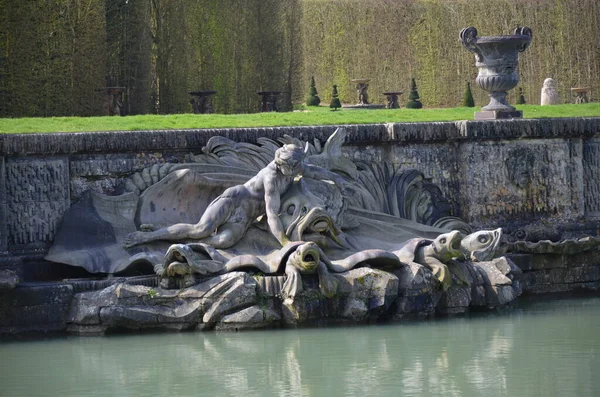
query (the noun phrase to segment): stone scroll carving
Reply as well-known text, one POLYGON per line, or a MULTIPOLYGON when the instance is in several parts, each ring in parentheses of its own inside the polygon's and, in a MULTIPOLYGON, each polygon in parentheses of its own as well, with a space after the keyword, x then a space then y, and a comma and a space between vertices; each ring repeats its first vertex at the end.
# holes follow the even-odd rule
POLYGON ((463 261, 488 261, 502 253, 500 230, 471 233, 469 226, 451 215, 450 207, 438 187, 429 181, 418 170, 398 170, 390 164, 356 164, 344 157, 341 150, 346 132, 341 127, 322 145, 317 139, 312 143, 286 137, 277 142, 260 137, 257 145, 234 142, 222 137, 212 137, 201 154, 194 156, 190 163, 156 165, 132 176, 124 183, 128 192, 120 196, 107 196, 91 192, 74 205, 67 214, 47 259, 82 267, 93 273, 118 273, 133 267, 158 274, 163 280, 163 286, 189 287, 203 279, 242 270, 258 274, 281 276, 283 281, 278 291, 283 299, 293 301, 304 289, 303 277, 312 275, 317 278, 319 291, 325 298, 336 294, 340 279, 333 276, 360 267, 373 267, 393 271, 415 263, 431 272, 442 290, 447 290, 454 282, 469 284, 469 275, 465 274, 463 261))

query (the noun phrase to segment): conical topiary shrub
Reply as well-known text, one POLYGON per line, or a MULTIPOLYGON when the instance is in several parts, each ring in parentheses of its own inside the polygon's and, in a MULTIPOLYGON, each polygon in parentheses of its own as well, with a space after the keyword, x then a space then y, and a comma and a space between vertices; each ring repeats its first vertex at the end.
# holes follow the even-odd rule
POLYGON ((520 105, 525 104, 526 104, 526 101, 524 96, 523 89, 522 87, 519 87, 519 96, 516 102, 516 103, 520 105))
POLYGON ((420 103, 420 98, 417 89, 416 83, 414 78, 412 78, 411 81, 411 90, 409 96, 409 100, 407 103, 406 107, 412 109, 419 109, 423 106, 421 102, 420 103))
POLYGON ((314 76, 311 76, 310 86, 309 91, 309 93, 306 99, 306 105, 309 106, 319 106, 320 102, 320 97, 319 99, 318 93, 315 86, 314 76))
POLYGON ((332 99, 331 100, 329 107, 333 109, 334 111, 341 107, 341 103, 338 97, 337 85, 333 85, 332 99))
POLYGON ((466 107, 475 107, 474 100, 469 82, 467 82, 467 87, 464 95, 463 102, 463 106, 466 107))

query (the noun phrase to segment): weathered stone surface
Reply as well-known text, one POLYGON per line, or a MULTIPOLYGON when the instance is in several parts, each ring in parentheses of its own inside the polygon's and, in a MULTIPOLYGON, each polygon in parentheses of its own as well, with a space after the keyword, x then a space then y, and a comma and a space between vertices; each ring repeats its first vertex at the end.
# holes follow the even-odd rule
POLYGON ((278 326, 282 318, 281 314, 275 309, 274 305, 270 304, 252 306, 235 313, 224 316, 220 322, 216 325, 215 329, 219 331, 234 331, 252 329, 268 328, 278 326))
POLYGON ((156 305, 165 301, 170 301, 177 296, 177 291, 164 290, 159 288, 154 288, 146 286, 122 284, 116 286, 115 292, 118 304, 123 305, 156 305))
POLYGON ((64 330, 66 328, 70 304, 73 297, 72 287, 64 284, 45 284, 33 286, 23 283, 13 289, 0 291, 0 333, 14 333, 30 331, 43 332, 64 330))
POLYGON ((271 297, 277 296, 281 293, 281 289, 285 281, 285 276, 262 276, 256 278, 257 283, 258 285, 259 293, 264 296, 271 297))
POLYGON ((183 299, 194 298, 202 298, 206 296, 208 297, 218 295, 218 293, 236 282, 240 277, 244 278, 246 274, 241 272, 233 272, 209 278, 201 283, 184 289, 179 292, 178 296, 183 299), (206 295, 210 292, 210 295, 206 295))
POLYGON ((282 307, 283 319, 286 324, 294 326, 300 324, 309 322, 312 323, 326 321, 330 316, 327 298, 323 297, 316 288, 303 290, 299 295, 297 295, 293 301, 287 300, 284 301, 282 307))
POLYGON ((29 306, 52 305, 60 305, 69 304, 73 296, 73 291, 71 286, 57 283, 41 283, 37 284, 21 283, 17 288, 0 292, 0 308, 8 307, 8 308, 29 306))
POLYGON ((397 301, 397 309, 394 318, 411 317, 426 317, 433 314, 441 296, 442 292, 431 271, 423 266, 415 263, 410 264, 394 272, 400 281, 399 286, 399 295, 397 301))
POLYGON ((519 296, 520 292, 511 286, 507 285, 496 285, 492 286, 486 286, 486 307, 493 308, 505 305, 515 300, 519 296))
POLYGON ((485 284, 496 285, 512 285, 512 280, 505 275, 496 265, 494 262, 477 262, 472 264, 482 270, 482 274, 485 280, 485 284))
POLYGON ((77 335, 86 336, 100 336, 104 335, 108 328, 107 326, 101 325, 90 325, 72 324, 67 325, 67 332, 77 335))
POLYGON ((398 288, 402 291, 407 291, 402 293, 404 296, 412 291, 427 290, 432 288, 433 282, 433 276, 430 270, 419 264, 412 262, 405 266, 393 272, 398 277, 399 283, 398 288))
POLYGON ((100 308, 100 319, 102 324, 111 328, 117 328, 121 327, 131 329, 138 329, 157 324, 158 322, 158 310, 152 307, 133 307, 112 306, 108 307, 100 308))
POLYGON ((318 280, 313 277, 303 277, 305 289, 293 300, 284 300, 282 308, 284 322, 289 325, 296 325, 304 323, 319 323, 329 320, 336 322, 362 322, 375 320, 387 314, 398 296, 398 288, 399 280, 395 275, 381 270, 364 267, 334 275, 339 281, 337 293, 333 297, 328 299, 321 294, 318 288, 318 280))
POLYGON ((68 322, 79 325, 95 325, 100 324, 100 307, 93 305, 89 305, 82 300, 77 297, 73 300, 68 318, 68 322))
POLYGON ((148 325, 177 323, 188 324, 196 324, 199 320, 202 310, 202 302, 198 299, 180 300, 177 296, 177 291, 164 290, 141 286, 117 284, 100 291, 77 294, 72 303, 69 318, 70 323, 81 325, 90 325, 102 323, 103 326, 114 327, 141 328, 148 325))
POLYGON ((117 295, 116 291, 119 285, 113 285, 99 291, 86 292, 75 294, 71 304, 68 318, 68 322, 74 324, 83 325, 100 324, 100 307, 112 306, 117 303, 117 295))
POLYGON ((441 295, 441 291, 434 292, 424 292, 424 293, 406 296, 399 296, 397 302, 397 311, 391 318, 397 320, 407 317, 410 318, 425 318, 434 315, 436 306, 439 301, 441 295))
POLYGON ((480 284, 481 285, 473 285, 471 289, 471 307, 487 307, 487 298, 486 289, 484 285, 480 284))
POLYGON ((436 309, 439 313, 448 315, 455 314, 461 314, 467 312, 471 302, 471 286, 453 285, 444 293, 443 293, 436 309))
POLYGON ((583 283, 561 284, 546 284, 530 286, 528 287, 527 292, 541 294, 553 293, 557 293, 582 290, 583 291, 596 291, 600 290, 600 282, 594 282, 583 283))
POLYGON ((174 323, 197 324, 200 320, 203 310, 203 306, 201 300, 192 300, 190 301, 178 302, 170 307, 162 306, 156 306, 159 310, 157 320, 160 323, 174 323))
POLYGON ((471 263, 471 266, 479 272, 483 279, 483 283, 476 285, 476 288, 471 291, 476 294, 475 302, 472 303, 473 306, 484 306, 489 308, 493 308, 505 305, 515 300, 522 292, 521 282, 522 276, 521 270, 509 259, 505 257, 501 257, 488 262, 477 262, 471 263), (485 304, 481 298, 481 287, 483 287, 485 294, 485 304))
POLYGON ((43 332, 65 330, 67 322, 68 305, 40 305, 38 306, 24 306, 16 308, 0 308, 0 334, 5 333, 15 333, 31 331, 43 332))
POLYGON ((15 288, 18 284, 20 280, 16 272, 9 270, 0 270, 0 290, 6 290, 15 288))
POLYGON ((577 289, 581 283, 600 286, 600 266, 583 266, 585 267, 562 268, 524 272, 522 279, 523 287, 525 291, 539 293, 547 291, 553 291, 555 286, 557 291, 565 291, 577 289), (572 288, 569 287, 571 284, 572 288))
POLYGON ((257 302, 257 286, 256 282, 252 277, 245 273, 240 272, 230 273, 233 277, 226 278, 219 284, 208 290, 203 296, 203 300, 206 310, 202 320, 205 324, 215 324, 222 316, 252 305, 257 302))
POLYGON ((341 317, 349 319, 355 322, 361 322, 365 320, 369 314, 369 310, 367 306, 364 301, 354 298, 348 298, 341 313, 341 317))
POLYGON ((80 293, 75 295, 75 298, 82 301, 83 304, 101 306, 99 307, 116 305, 118 300, 118 295, 117 291, 121 284, 115 284, 101 290, 97 291, 80 293))
POLYGON ((358 268, 345 273, 337 274, 336 277, 340 281, 337 294, 345 298, 345 303, 339 309, 339 317, 348 318, 358 321, 364 320, 367 316, 375 318, 386 313, 398 296, 398 290, 399 280, 395 275, 381 270, 368 268, 358 268))

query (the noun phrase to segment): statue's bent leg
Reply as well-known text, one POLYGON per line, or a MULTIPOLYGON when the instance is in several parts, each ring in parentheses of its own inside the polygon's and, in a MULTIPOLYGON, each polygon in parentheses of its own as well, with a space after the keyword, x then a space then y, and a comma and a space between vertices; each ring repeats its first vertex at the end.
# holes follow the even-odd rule
POLYGON ((130 247, 158 240, 162 240, 177 241, 187 239, 202 239, 209 236, 216 228, 225 223, 235 208, 235 204, 232 199, 218 198, 208 207, 200 220, 197 224, 177 224, 151 232, 135 232, 130 234, 126 237, 124 247, 130 247))
POLYGON ((140 231, 129 234, 125 239, 124 246, 129 247, 159 240, 173 240, 175 241, 189 238, 196 226, 192 224, 178 224, 150 232, 146 232, 140 231))
POLYGON ((202 242, 210 245, 215 248, 220 249, 224 249, 229 248, 236 244, 244 235, 247 228, 244 224, 240 223, 225 223, 217 234, 213 236, 208 237, 202 240, 202 242))

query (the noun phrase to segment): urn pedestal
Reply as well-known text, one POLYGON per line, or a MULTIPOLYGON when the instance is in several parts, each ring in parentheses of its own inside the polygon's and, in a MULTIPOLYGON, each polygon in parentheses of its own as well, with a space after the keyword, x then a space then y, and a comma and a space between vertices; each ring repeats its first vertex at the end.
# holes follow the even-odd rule
POLYGON ((479 70, 476 82, 479 87, 488 92, 490 103, 482 108, 480 112, 475 113, 475 120, 518 118, 522 118, 522 112, 517 110, 506 101, 507 91, 517 86, 519 81, 518 66, 518 53, 525 51, 530 44, 533 32, 527 27, 518 27, 512 35, 477 37, 477 30, 473 27, 467 27, 461 31, 459 37, 466 49, 475 54, 476 66, 479 70))

